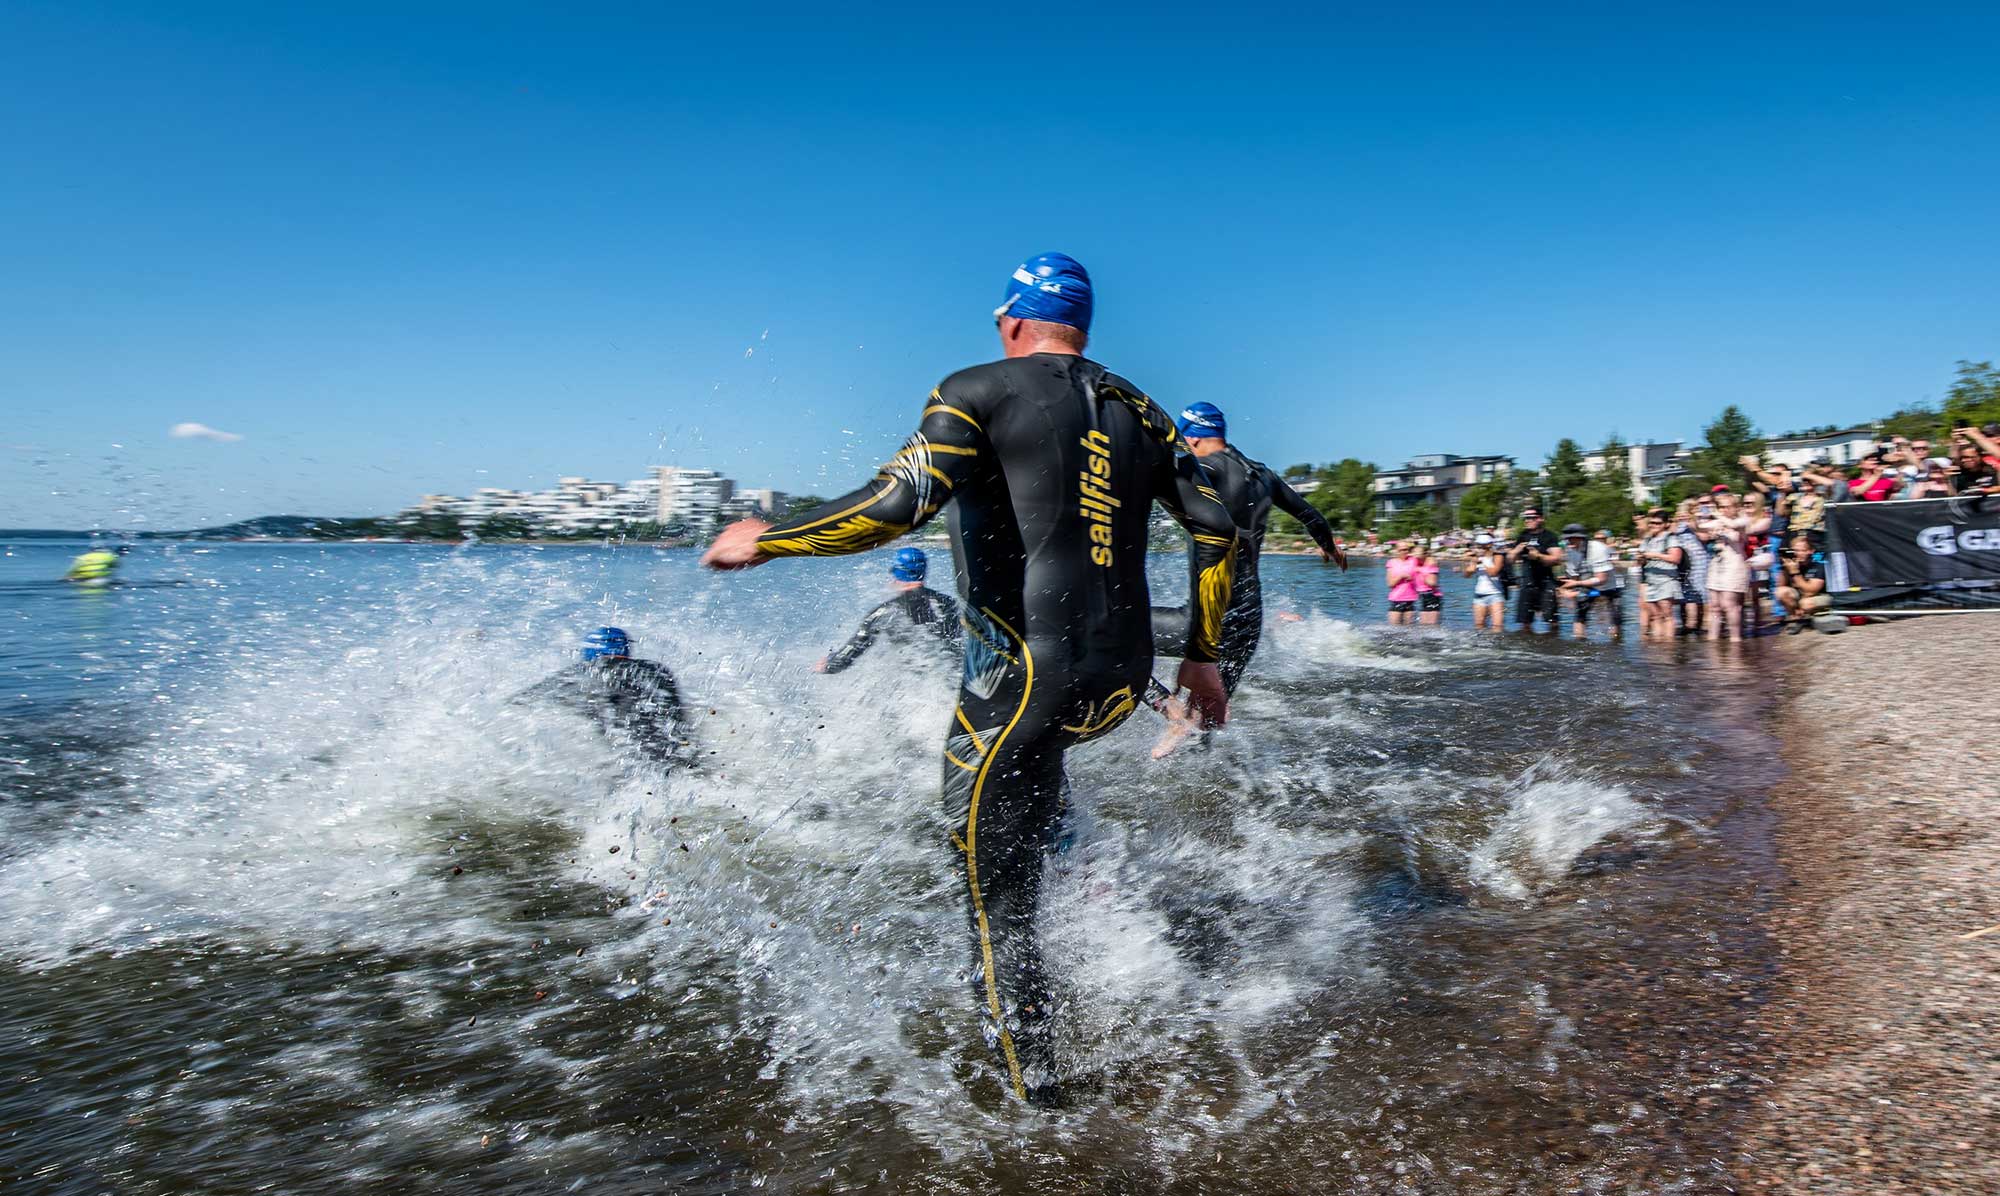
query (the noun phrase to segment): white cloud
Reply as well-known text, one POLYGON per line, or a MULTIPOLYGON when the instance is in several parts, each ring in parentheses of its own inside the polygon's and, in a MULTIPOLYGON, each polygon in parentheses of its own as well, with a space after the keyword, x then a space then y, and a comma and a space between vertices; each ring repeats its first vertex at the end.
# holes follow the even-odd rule
POLYGON ((168 434, 174 438, 191 439, 202 439, 224 443, 241 441, 243 437, 238 434, 222 431, 197 422, 182 422, 171 427, 168 434))

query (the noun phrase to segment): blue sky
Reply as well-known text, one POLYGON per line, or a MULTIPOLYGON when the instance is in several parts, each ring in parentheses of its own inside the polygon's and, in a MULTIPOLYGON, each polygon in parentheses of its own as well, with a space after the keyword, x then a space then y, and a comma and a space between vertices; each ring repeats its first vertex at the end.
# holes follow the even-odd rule
POLYGON ((1691 437, 1724 403, 1740 402, 1766 430, 1861 418, 1942 392, 1957 358, 2000 357, 1999 76, 1993 6, 1421 6, 1304 10, 1143 6, 1054 12, 1043 32, 1034 8, 757 5, 691 15, 665 6, 105 4, 16 0, 0 9, 0 409, 0 526, 177 526, 263 513, 387 513, 426 491, 549 484, 560 473, 627 479, 654 462, 717 466, 748 483, 828 493, 858 481, 912 427, 924 393, 948 371, 995 355, 989 314, 1014 263, 1039 250, 1066 250, 1091 267, 1099 294, 1093 353, 1173 407, 1200 397, 1224 406, 1239 444, 1275 465, 1355 455, 1387 464, 1422 451, 1507 452, 1538 462, 1558 436, 1691 437), (243 437, 229 443, 167 435, 190 420, 243 437))

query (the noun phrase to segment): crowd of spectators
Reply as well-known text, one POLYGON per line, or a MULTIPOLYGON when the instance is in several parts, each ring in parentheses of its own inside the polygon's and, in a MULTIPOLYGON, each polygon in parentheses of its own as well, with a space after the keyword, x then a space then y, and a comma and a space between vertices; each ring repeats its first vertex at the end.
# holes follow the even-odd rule
POLYGON ((1640 635, 1649 639, 1691 636, 1733 640, 1778 631, 1797 634, 1830 609, 1824 565, 1825 508, 1832 503, 1967 497, 2000 492, 2000 425, 1954 429, 1950 455, 1934 455, 1929 440, 1894 437, 1845 470, 1820 460, 1796 472, 1784 464, 1766 467, 1757 456, 1742 457, 1743 482, 1713 484, 1708 493, 1637 513, 1632 531, 1569 524, 1556 534, 1537 507, 1522 510, 1519 526, 1466 528, 1440 537, 1377 541, 1373 534, 1358 550, 1383 552, 1391 623, 1439 623, 1444 595, 1438 579, 1446 560, 1471 581, 1475 628, 1500 631, 1511 601, 1515 625, 1526 630, 1542 623, 1559 632, 1565 614, 1574 637, 1586 639, 1591 622, 1601 623, 1613 640, 1623 636, 1627 588, 1635 589, 1640 635))

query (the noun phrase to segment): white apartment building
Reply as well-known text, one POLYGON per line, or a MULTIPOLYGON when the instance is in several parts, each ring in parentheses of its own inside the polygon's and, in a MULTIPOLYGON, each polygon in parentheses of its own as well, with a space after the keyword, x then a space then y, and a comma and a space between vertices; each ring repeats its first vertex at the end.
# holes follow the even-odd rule
POLYGON ((1797 470, 1822 458, 1837 466, 1847 466, 1857 462, 1880 442, 1880 428, 1876 425, 1853 427, 1823 434, 1767 440, 1764 456, 1769 464, 1785 464, 1797 470))
MULTIPOLYGON (((1634 443, 1623 447, 1623 455, 1630 479, 1630 496, 1634 502, 1645 503, 1657 500, 1664 482, 1686 471, 1678 462, 1684 462, 1687 456, 1683 451, 1681 442, 1634 443)), ((1582 464, 1585 472, 1593 475, 1604 472, 1610 466, 1609 445, 1585 453, 1582 464)))
POLYGON ((734 495, 734 482, 712 470, 656 465, 654 472, 658 487, 657 520, 663 524, 679 524, 691 532, 701 534, 713 530, 724 518, 727 507, 734 495))
POLYGON ((709 534, 726 518, 748 516, 773 517, 783 510, 787 495, 772 488, 747 488, 738 492, 733 481, 711 470, 655 466, 651 476, 626 483, 598 482, 582 477, 562 477, 551 490, 533 492, 486 486, 465 497, 429 493, 401 514, 406 520, 441 514, 455 516, 470 530, 492 519, 520 520, 537 529, 566 532, 609 530, 641 523, 677 524, 695 534, 709 534))

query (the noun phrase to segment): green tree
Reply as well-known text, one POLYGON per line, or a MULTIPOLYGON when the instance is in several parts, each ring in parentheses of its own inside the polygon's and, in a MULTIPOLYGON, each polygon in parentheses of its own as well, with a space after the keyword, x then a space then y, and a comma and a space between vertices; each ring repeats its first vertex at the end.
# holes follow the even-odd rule
POLYGON ((1500 522, 1509 491, 1509 479, 1505 476, 1498 476, 1474 485, 1464 492, 1459 501, 1458 512, 1461 525, 1467 527, 1490 526, 1500 522))
POLYGON ((511 516, 492 516, 481 522, 475 530, 476 534, 483 539, 501 540, 515 540, 529 538, 532 534, 532 529, 525 519, 511 516))
POLYGON ((455 540, 463 538, 463 530, 460 518, 454 515, 431 512, 418 517, 405 532, 409 537, 421 539, 444 539, 455 540))
POLYGON ((1691 454, 1688 466, 1690 473, 1706 481, 1708 485, 1725 484, 1735 487, 1742 485, 1743 473, 1739 458, 1749 455, 1761 455, 1766 442, 1747 415, 1735 404, 1727 406, 1704 430, 1704 444, 1691 454))
POLYGON ((1540 483, 1551 515, 1564 509, 1573 495, 1587 484, 1590 478, 1583 465, 1583 453, 1576 440, 1565 437, 1559 441, 1542 469, 1540 483))
POLYGON ((1429 536, 1441 531, 1440 513, 1443 509, 1436 504, 1426 501, 1399 510, 1391 516, 1386 527, 1387 533, 1393 537, 1429 536))
POLYGON ((1691 475, 1686 475, 1669 480, 1662 487, 1661 505, 1670 508, 1689 498, 1696 497, 1708 493, 1712 484, 1702 477, 1691 475))
POLYGON ((1337 531, 1351 535, 1373 526, 1375 505, 1374 479, 1378 470, 1374 464, 1349 457, 1320 469, 1316 475, 1319 485, 1307 498, 1308 502, 1321 512, 1337 531))
POLYGON ((1606 439, 1603 451, 1605 466, 1594 480, 1615 491, 1630 496, 1632 481, 1628 445, 1614 432, 1606 439))
POLYGON ((1616 535, 1628 535, 1633 531, 1632 518, 1640 508, 1632 501, 1628 491, 1595 481, 1573 495, 1570 502, 1558 513, 1558 526, 1570 523, 1580 523, 1593 533, 1600 528, 1608 529, 1616 535))
POLYGON ((1951 427, 2000 422, 2000 372, 1991 361, 1974 362, 1961 360, 1957 364, 1957 375, 1945 398, 1944 416, 1951 427))
MULTIPOLYGON (((1917 402, 1897 410, 1881 421, 1881 436, 1885 439, 1898 436, 1914 439, 1921 438, 1936 440, 1946 434, 1944 416, 1933 403, 1917 402)), ((1806 434, 1825 434, 1815 430, 1806 434)))
POLYGON ((1583 523, 1588 529, 1607 528, 1621 535, 1629 531, 1631 517, 1637 509, 1631 498, 1631 475, 1626 445, 1614 434, 1607 439, 1603 449, 1604 467, 1596 474, 1586 474, 1582 484, 1559 496, 1551 496, 1550 523, 1560 526, 1569 523, 1583 523))
POLYGON ((1315 471, 1314 466, 1309 463, 1302 463, 1286 467, 1279 475, 1285 479, 1296 479, 1309 477, 1313 475, 1315 471))
POLYGON ((825 504, 826 499, 816 495, 789 496, 783 514, 779 516, 780 522, 805 513, 825 504))

